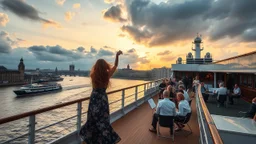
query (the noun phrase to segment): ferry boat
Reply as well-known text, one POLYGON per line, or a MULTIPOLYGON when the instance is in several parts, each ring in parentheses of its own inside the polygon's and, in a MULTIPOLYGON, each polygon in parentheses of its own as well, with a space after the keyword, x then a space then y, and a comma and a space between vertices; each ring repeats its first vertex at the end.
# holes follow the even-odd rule
POLYGON ((22 86, 19 90, 14 90, 14 92, 18 97, 28 95, 39 94, 55 91, 61 90, 62 88, 62 86, 60 84, 56 83, 45 83, 43 84, 30 84, 22 86))

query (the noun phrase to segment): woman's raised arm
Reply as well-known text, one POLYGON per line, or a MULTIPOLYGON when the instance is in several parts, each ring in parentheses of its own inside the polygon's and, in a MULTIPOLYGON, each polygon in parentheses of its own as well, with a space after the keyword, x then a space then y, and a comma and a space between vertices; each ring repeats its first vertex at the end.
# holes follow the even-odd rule
POLYGON ((123 54, 121 50, 119 50, 116 54, 115 62, 114 66, 110 69, 110 76, 111 78, 114 73, 118 65, 119 59, 119 55, 123 54))

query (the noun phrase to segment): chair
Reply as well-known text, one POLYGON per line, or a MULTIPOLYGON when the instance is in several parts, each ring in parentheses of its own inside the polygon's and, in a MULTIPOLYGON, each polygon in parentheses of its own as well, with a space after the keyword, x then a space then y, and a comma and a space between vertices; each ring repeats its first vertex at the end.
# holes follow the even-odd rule
POLYGON ((217 97, 220 97, 216 100, 220 103, 226 105, 227 108, 227 95, 220 95, 217 97))
POLYGON ((157 129, 157 136, 160 137, 167 138, 171 138, 173 142, 174 140, 174 116, 167 116, 159 115, 157 129), (166 127, 170 128, 170 135, 172 136, 167 136, 161 135, 160 130, 160 126, 162 127, 166 127))
POLYGON ((191 117, 192 113, 193 112, 189 113, 188 113, 185 118, 183 122, 179 122, 182 123, 180 124, 187 125, 189 129, 189 133, 185 136, 190 136, 188 135, 192 134, 192 130, 188 123, 191 117))
POLYGON ((238 104, 239 103, 239 99, 240 99, 242 95, 241 94, 235 97, 233 97, 233 100, 235 104, 238 104))

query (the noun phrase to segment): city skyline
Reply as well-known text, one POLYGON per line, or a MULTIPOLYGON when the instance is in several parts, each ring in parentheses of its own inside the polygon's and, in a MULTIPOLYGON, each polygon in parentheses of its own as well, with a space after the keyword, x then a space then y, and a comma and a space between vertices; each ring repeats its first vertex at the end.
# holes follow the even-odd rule
POLYGON ((207 51, 213 55, 213 60, 219 60, 256 50, 256 22, 256 11, 254 7, 256 1, 250 0, 245 1, 233 0, 174 0, 170 1, 166 0, 74 0, 46 0, 42 1, 26 0, 0 0, 0 64, 10 69, 17 69, 17 63, 22 56, 27 69, 34 69, 39 67, 43 69, 48 68, 53 68, 64 69, 72 63, 82 70, 89 70, 98 58, 104 58, 113 65, 115 52, 120 49, 125 53, 120 58, 120 63, 119 68, 125 68, 128 63, 133 69, 148 70, 154 68, 169 67, 180 57, 185 58, 186 53, 191 52, 192 42, 198 33, 202 35, 205 49, 202 53, 203 57, 207 51))

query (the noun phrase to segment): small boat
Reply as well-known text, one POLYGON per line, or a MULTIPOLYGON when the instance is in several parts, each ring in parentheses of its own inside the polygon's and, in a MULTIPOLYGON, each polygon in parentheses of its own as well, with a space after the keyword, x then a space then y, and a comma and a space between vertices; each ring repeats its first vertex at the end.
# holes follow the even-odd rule
POLYGON ((31 95, 46 93, 55 91, 62 90, 62 86, 60 84, 56 83, 45 83, 43 84, 30 84, 22 86, 19 90, 14 90, 13 92, 18 96, 16 97, 31 95))
POLYGON ((50 81, 63 81, 64 78, 63 78, 59 76, 54 76, 50 78, 50 81))

